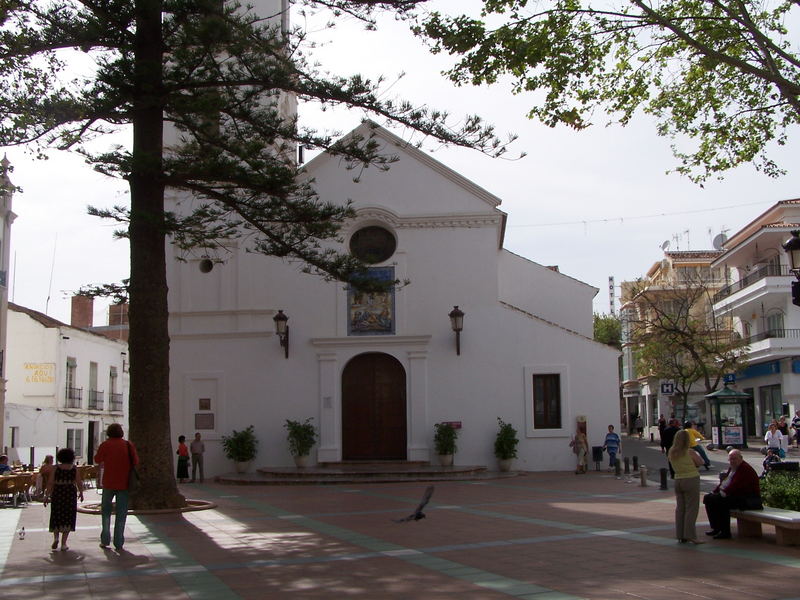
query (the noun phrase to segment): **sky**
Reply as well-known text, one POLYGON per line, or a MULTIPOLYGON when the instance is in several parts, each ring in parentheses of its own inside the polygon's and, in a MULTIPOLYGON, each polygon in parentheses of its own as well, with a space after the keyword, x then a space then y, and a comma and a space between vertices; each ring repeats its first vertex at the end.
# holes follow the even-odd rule
MULTIPOLYGON (((789 173, 773 180, 745 165, 727 173, 722 181, 708 180, 702 188, 679 175, 665 173, 677 164, 670 150, 670 140, 656 135, 654 122, 640 114, 626 127, 604 125, 606 119, 599 114, 594 125, 581 133, 565 127, 552 129, 525 118, 535 98, 512 95, 507 81, 491 87, 455 87, 440 74, 452 63, 447 56, 432 56, 420 41, 409 33, 406 25, 387 16, 373 33, 352 20, 338 19, 336 29, 326 29, 321 21, 293 15, 294 23, 308 23, 323 68, 341 75, 359 73, 372 77, 385 76, 386 97, 395 96, 448 111, 456 121, 465 114, 479 114, 503 136, 512 132, 520 137, 510 146, 509 157, 525 153, 523 159, 493 159, 477 152, 425 142, 423 146, 432 156, 502 199, 501 209, 509 214, 504 247, 542 265, 557 265, 561 272, 598 288, 593 310, 609 313, 608 277, 614 276, 618 295, 620 282, 641 277, 662 255, 662 244, 669 241, 669 250, 710 250, 714 236, 722 232, 733 234, 778 201, 800 197, 800 132, 794 130, 794 140, 772 154, 789 173)), ((69 296, 83 285, 118 281, 128 275, 128 242, 111 239, 116 225, 86 215, 86 205, 105 206, 128 203, 126 185, 95 173, 77 156, 54 152, 48 161, 38 161, 18 148, 3 149, 15 168, 10 179, 24 190, 14 196, 13 211, 18 215, 11 232, 11 264, 9 300, 69 322, 69 296)), ((342 109, 321 111, 311 106, 300 106, 300 120, 321 129, 349 132, 365 115, 342 109)), ((440 0, 433 4, 444 8, 476 4, 473 0, 440 0)), ((106 302, 95 303, 95 324, 106 323, 106 302)), ((409 140, 409 133, 395 128, 393 132, 409 140)))

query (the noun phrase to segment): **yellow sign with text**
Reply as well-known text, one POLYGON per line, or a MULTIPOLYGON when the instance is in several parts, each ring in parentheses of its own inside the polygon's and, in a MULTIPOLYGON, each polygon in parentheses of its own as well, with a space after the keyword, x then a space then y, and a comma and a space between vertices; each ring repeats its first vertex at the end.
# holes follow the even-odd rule
POLYGON ((25 375, 25 384, 50 384, 55 383, 55 363, 24 363, 25 375))

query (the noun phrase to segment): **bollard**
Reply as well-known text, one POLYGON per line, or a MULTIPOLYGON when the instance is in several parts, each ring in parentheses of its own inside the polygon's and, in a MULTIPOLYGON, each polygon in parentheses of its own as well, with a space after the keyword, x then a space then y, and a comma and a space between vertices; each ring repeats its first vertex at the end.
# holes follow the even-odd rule
POLYGON ((624 457, 624 472, 626 475, 630 474, 630 460, 628 457, 624 457))
POLYGON ((621 467, 619 459, 616 459, 614 469, 615 467, 615 474, 618 479, 621 475, 621 467))
POLYGON ((637 456, 633 456, 632 460, 633 462, 633 471, 638 471, 639 469, 638 458, 637 456))
POLYGON ((653 443, 654 441, 654 435, 651 431, 650 436, 650 442, 653 443))
POLYGON ((640 469, 639 470, 641 485, 641 487, 647 487, 647 469, 645 465, 641 465, 640 469))
POLYGON ((667 468, 660 468, 660 489, 662 490, 666 490, 668 489, 667 482, 667 468))

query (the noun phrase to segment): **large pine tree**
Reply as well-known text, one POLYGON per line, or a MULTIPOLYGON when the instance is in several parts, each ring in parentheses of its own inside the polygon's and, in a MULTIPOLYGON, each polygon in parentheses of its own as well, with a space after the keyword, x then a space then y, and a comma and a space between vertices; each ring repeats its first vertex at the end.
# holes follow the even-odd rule
MULTIPOLYGON (((304 60, 298 46, 303 32, 288 32, 279 27, 286 2, 263 0, 258 11, 220 0, 1 0, 0 11, 0 145, 26 144, 81 152, 98 171, 126 180, 130 187, 130 206, 94 212, 121 221, 130 242, 130 436, 139 448, 143 486, 133 499, 134 508, 171 508, 184 504, 173 477, 169 409, 169 349, 165 243, 169 241, 186 250, 215 248, 232 239, 246 236, 250 248, 267 255, 302 259, 312 272, 349 282, 364 268, 351 258, 322 248, 321 241, 335 238, 341 223, 351 215, 351 208, 322 202, 299 178, 293 152, 297 144, 342 156, 348 164, 387 167, 393 158, 379 154, 378 145, 367 137, 340 140, 300 127, 289 111, 280 110, 286 99, 348 106, 449 143, 471 147, 497 156, 505 147, 477 117, 468 117, 460 129, 450 128, 446 113, 417 108, 409 103, 379 99, 377 84, 356 75, 345 78, 325 76, 304 60), (124 127, 133 132, 130 147, 117 147, 102 153, 91 152, 87 142, 124 127), (164 195, 167 187, 191 197, 179 215, 165 212, 164 195), (85 75, 73 76, 76 54, 88 56, 92 62, 85 75), (264 15, 269 4, 278 8, 264 15)), ((304 4, 368 20, 373 10, 390 10, 403 14, 419 2, 406 0, 307 0, 304 4)))

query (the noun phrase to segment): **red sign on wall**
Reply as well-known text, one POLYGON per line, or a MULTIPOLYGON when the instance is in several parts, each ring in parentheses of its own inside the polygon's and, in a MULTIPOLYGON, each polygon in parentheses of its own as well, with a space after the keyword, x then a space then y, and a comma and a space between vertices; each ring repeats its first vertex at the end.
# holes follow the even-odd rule
POLYGON ((462 422, 460 421, 445 421, 440 424, 445 425, 449 425, 453 427, 455 429, 461 429, 462 427, 462 422))

